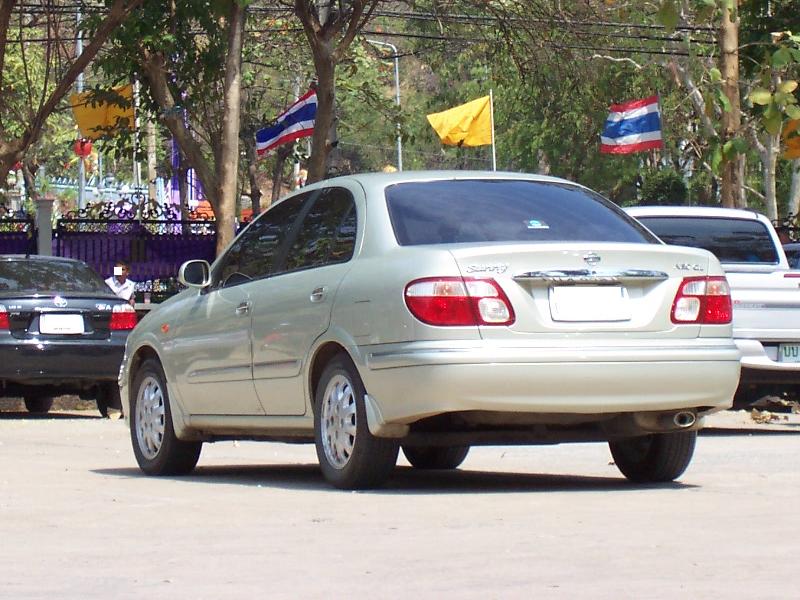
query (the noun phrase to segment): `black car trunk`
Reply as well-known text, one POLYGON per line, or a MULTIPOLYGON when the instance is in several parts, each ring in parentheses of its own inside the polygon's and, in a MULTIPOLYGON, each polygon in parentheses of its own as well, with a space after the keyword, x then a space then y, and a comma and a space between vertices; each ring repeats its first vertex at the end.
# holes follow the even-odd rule
POLYGON ((28 339, 53 340, 72 339, 101 340, 110 338, 110 324, 113 306, 125 302, 116 298, 78 295, 39 295, 0 296, 0 303, 5 306, 8 316, 10 332, 14 338, 22 340, 28 339))

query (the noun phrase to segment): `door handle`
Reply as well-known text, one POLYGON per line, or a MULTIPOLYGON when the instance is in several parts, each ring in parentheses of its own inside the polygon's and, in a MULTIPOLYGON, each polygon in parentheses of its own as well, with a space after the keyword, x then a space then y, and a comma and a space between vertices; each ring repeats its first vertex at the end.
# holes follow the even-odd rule
POLYGON ((326 287, 319 287, 314 289, 311 293, 309 298, 312 303, 318 303, 324 300, 327 289, 326 287))
POLYGON ((249 313, 250 308, 251 304, 249 301, 244 301, 237 306, 235 310, 236 315, 243 315, 249 313))

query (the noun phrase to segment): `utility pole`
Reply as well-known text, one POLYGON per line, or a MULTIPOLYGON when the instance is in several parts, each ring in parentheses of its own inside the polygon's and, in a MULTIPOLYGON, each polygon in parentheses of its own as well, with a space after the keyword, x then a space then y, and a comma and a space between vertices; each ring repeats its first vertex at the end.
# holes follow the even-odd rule
MULTIPOLYGON (((79 211, 84 209, 86 204, 85 197, 85 191, 86 179, 84 157, 78 155, 78 196, 77 203, 79 211)), ((80 29, 82 17, 80 8, 78 8, 76 15, 76 58, 80 56, 83 52, 83 44, 81 31, 80 29)), ((84 76, 82 70, 77 77, 77 91, 80 95, 84 90, 84 76)))
MULTIPOLYGON (((738 0, 736 1, 732 12, 726 3, 722 2, 722 21, 719 33, 719 40, 721 56, 722 91, 730 103, 730 109, 722 112, 722 137, 721 141, 723 145, 737 136, 741 126, 741 117, 739 83, 739 36, 738 31, 739 25, 738 0)), ((733 208, 742 206, 742 172, 740 168, 740 157, 737 155, 731 158, 723 158, 721 167, 722 177, 721 204, 725 207, 733 208)))

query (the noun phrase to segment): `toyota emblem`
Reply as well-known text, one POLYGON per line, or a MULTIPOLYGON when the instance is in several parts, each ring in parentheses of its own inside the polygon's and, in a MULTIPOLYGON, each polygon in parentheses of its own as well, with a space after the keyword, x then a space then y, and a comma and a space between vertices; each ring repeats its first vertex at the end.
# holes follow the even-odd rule
POLYGON ((68 304, 67 300, 62 297, 58 296, 56 296, 53 301, 54 305, 59 308, 65 308, 68 304))

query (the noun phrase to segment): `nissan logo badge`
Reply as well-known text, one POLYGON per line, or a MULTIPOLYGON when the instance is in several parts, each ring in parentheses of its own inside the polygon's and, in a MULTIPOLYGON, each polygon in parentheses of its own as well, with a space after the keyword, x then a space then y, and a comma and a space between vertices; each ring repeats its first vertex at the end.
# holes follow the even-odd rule
POLYGON ((593 266, 597 265, 601 261, 601 257, 597 253, 593 252, 589 252, 583 256, 583 259, 588 265, 593 266))

